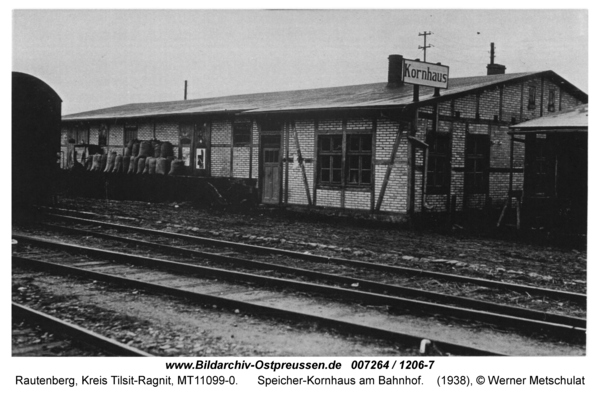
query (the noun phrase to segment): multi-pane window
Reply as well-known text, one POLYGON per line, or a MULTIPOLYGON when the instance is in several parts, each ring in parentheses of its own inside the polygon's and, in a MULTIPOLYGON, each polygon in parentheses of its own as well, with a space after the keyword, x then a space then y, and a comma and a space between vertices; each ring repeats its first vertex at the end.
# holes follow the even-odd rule
POLYGON ((554 112, 555 110, 555 91, 554 89, 550 89, 549 91, 548 102, 548 111, 550 112, 554 112))
POLYGON ((319 136, 318 142, 319 146, 318 147, 319 155, 318 159, 319 183, 321 185, 341 185, 342 181, 342 159, 343 149, 342 145, 343 139, 342 135, 328 135, 324 136, 319 136))
POLYGON ((371 169, 372 147, 372 135, 347 135, 347 157, 346 161, 347 165, 346 178, 347 185, 352 185, 361 186, 370 185, 371 181, 371 169))
POLYGON ((431 194, 448 192, 450 181, 450 167, 451 141, 449 133, 429 133, 427 139, 427 143, 429 147, 427 173, 427 193, 431 194))
POLYGON ((135 125, 125 125, 124 128, 124 134, 123 132, 124 139, 123 146, 127 146, 131 140, 136 139, 137 139, 138 127, 135 125))
POLYGON ((346 138, 346 147, 343 146, 343 135, 327 135, 319 136, 318 143, 318 179, 319 185, 361 187, 369 186, 371 184, 372 164, 372 136, 365 134, 349 134, 346 138), (345 155, 345 167, 343 159, 345 155))
POLYGON ((490 147, 489 135, 484 135, 468 134, 466 138, 465 167, 465 191, 472 194, 479 193, 487 193, 488 185, 488 174, 490 147))
POLYGON ((233 125, 233 144, 249 144, 251 141, 252 125, 252 121, 236 121, 233 125))
POLYGON ((528 109, 535 109, 536 105, 536 87, 534 86, 529 86, 528 99, 528 109))

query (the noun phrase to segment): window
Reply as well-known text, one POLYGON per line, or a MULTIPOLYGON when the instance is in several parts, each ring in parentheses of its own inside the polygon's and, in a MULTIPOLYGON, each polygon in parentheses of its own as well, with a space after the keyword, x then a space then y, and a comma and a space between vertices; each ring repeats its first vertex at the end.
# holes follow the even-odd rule
POLYGON ((450 181, 450 165, 451 141, 449 133, 437 133, 429 132, 427 139, 427 143, 429 147, 427 173, 427 193, 432 194, 448 192, 450 181))
POLYGON ((124 135, 124 140, 123 145, 126 146, 128 145, 130 141, 137 138, 138 127, 137 126, 129 125, 125 125, 124 128, 124 132, 123 137, 124 135))
POLYGON ((555 110, 555 91, 554 89, 550 89, 549 91, 548 102, 548 111, 550 112, 554 112, 555 110))
POLYGON ((528 110, 535 109, 536 105, 536 87, 534 86, 529 86, 528 106, 528 110))
POLYGON ((348 134, 346 138, 346 148, 343 147, 343 135, 327 135, 319 136, 318 141, 318 184, 322 186, 332 186, 367 187, 371 185, 372 165, 372 135, 368 134, 348 134), (345 154, 345 168, 343 165, 343 158, 345 154))
POLYGON ((347 135, 347 162, 346 181, 347 185, 363 186, 370 185, 371 181, 371 169, 372 147, 372 135, 347 135))
POLYGON ((233 129, 233 144, 250 144, 251 140, 252 126, 252 121, 238 121, 234 122, 233 129))
POLYGON ((326 136, 319 136, 318 141, 319 179, 319 185, 341 185, 342 181, 342 142, 343 140, 342 135, 328 135, 326 136))
POLYGON ((465 169, 465 191, 472 194, 481 193, 487 193, 488 185, 488 175, 487 173, 489 165, 490 141, 488 135, 480 135, 468 134, 466 138, 465 169))

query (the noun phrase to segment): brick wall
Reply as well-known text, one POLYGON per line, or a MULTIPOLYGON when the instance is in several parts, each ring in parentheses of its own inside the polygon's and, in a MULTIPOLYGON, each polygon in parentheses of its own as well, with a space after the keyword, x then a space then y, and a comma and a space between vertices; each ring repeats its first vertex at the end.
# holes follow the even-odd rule
POLYGON ((321 206, 332 207, 341 207, 341 190, 329 190, 317 189, 317 205, 321 206))
MULTIPOLYGON (((290 160, 293 160, 299 149, 303 158, 313 160, 314 158, 314 139, 315 133, 314 120, 309 119, 295 120, 295 128, 298 138, 299 147, 296 143, 292 126, 290 124, 289 137, 289 148, 290 160)), ((308 200, 301 167, 294 164, 297 162, 291 162, 289 165, 289 175, 287 196, 289 204, 308 204, 308 200)), ((312 199, 313 194, 314 176, 314 162, 310 163, 304 162, 305 171, 310 193, 312 199)), ((332 120, 324 120, 323 124, 331 130, 337 130, 338 124, 341 132, 342 125, 341 120, 332 120)), ((326 202, 322 202, 319 198, 318 192, 316 204, 322 206, 330 206, 326 202)), ((339 207, 339 199, 337 203, 335 207, 339 207)))
POLYGON ((154 125, 151 123, 144 123, 138 125, 138 139, 141 141, 148 140, 152 140, 154 137, 154 125))
POLYGON ((232 142, 232 130, 231 121, 227 120, 213 121, 211 128, 211 176, 216 177, 232 177, 231 166, 231 150, 230 146, 232 142), (219 144, 224 144, 229 145, 226 147, 215 147, 219 144))
POLYGON ((318 125, 319 130, 337 130, 342 131, 342 119, 322 119, 324 120, 319 120, 318 125))
MULTIPOLYGON (((508 134, 509 128, 505 126, 492 125, 491 129, 490 140, 491 145, 490 150, 490 167, 495 168, 510 168, 510 137, 508 134)), ((515 155, 515 159, 519 160, 522 164, 522 158, 517 157, 520 155, 515 155)), ((515 149, 518 144, 515 144, 515 149)))
POLYGON ((479 115, 480 119, 493 120, 495 115, 499 120, 500 104, 500 88, 494 88, 493 90, 485 91, 480 94, 479 99, 479 115))
MULTIPOLYGON (((406 212, 407 208, 408 172, 407 154, 408 156, 407 130, 404 130, 401 139, 383 199, 381 207, 381 211, 392 212, 406 212)), ((388 119, 378 119, 377 124, 375 154, 376 160, 389 160, 391 157, 393 145, 399 130, 399 123, 388 119)), ((388 166, 384 165, 376 165, 375 170, 375 201, 376 203, 380 195, 383 182, 388 166)))
POLYGON ((502 115, 501 120, 507 122, 511 122, 514 117, 516 122, 520 122, 521 116, 521 84, 513 84, 504 87, 503 91, 502 100, 502 115))
MULTIPOLYGON (((465 146, 467 131, 467 123, 463 122, 454 122, 453 126, 452 147, 452 157, 451 166, 453 169, 451 172, 451 187, 450 194, 456 196, 456 209, 461 210, 463 206, 464 190, 464 172, 454 170, 454 168, 464 168, 465 164, 465 146)), ((446 209, 447 201, 447 197, 443 203, 444 210, 446 209)), ((440 203, 436 207, 441 208, 440 203)))
POLYGON ((352 118, 347 120, 347 130, 366 129, 370 129, 373 127, 372 120, 369 118, 352 118))
POLYGON ((230 177, 230 161, 231 149, 228 147, 212 147, 211 158, 211 176, 216 177, 230 177))
POLYGON ((251 147, 234 147, 233 152, 233 172, 232 177, 237 178, 248 178, 249 173, 250 169, 250 153, 251 147))
POLYGON ((231 122, 227 120, 222 121, 216 121, 212 123, 212 128, 211 143, 216 145, 217 144, 231 144, 232 140, 232 129, 231 122))
POLYGON ((469 123, 468 130, 469 134, 480 134, 485 135, 489 134, 489 124, 488 124, 469 123))
MULTIPOLYGON (((291 165, 289 169, 288 194, 288 202, 291 204, 308 204, 308 199, 306 194, 306 190, 303 179, 302 171, 300 167, 295 168, 291 165)), ((313 169, 312 164, 305 164, 305 168, 312 200, 312 185, 313 169)), ((328 206, 328 205, 317 197, 317 204, 323 206, 328 206)), ((339 202, 338 200, 336 207, 339 207, 339 202)))
MULTIPOLYGON (((179 144, 179 126, 177 123, 173 123, 157 122, 156 125, 155 137, 162 142, 171 142, 175 148, 175 152, 177 152, 176 148, 179 144)), ((138 139, 142 140, 147 139, 151 139, 152 137, 148 138, 144 138, 140 137, 140 128, 138 128, 138 139)))
MULTIPOLYGON (((582 102, 576 99, 571 95, 563 90, 562 89, 560 93, 561 99, 560 98, 561 107, 559 107, 563 110, 574 107, 578 105, 582 104, 582 102)), ((557 110, 558 108, 558 103, 557 105, 557 110)))
POLYGON ((370 192, 354 191, 349 190, 345 192, 344 203, 345 208, 354 209, 359 209, 366 210, 370 209, 371 194, 370 192))
MULTIPOLYGON (((471 95, 456 99, 454 107, 455 112, 460 112, 460 117, 471 118, 476 118, 476 95, 471 95)), ((481 107, 481 101, 480 104, 481 107)))
POLYGON ((440 115, 450 116, 454 116, 453 115, 451 112, 451 101, 445 101, 438 104, 438 111, 440 115))
MULTIPOLYGON (((301 152, 302 152, 302 157, 306 159, 314 159, 314 122, 311 120, 304 120, 300 121, 296 121, 295 125, 301 152)), ((298 146, 292 145, 293 148, 290 149, 291 153, 295 153, 298 146)), ((293 133, 293 129, 290 129, 290 138, 292 142, 294 140, 293 133)))
POLYGON ((123 132, 124 130, 123 125, 117 124, 110 124, 108 131, 108 140, 107 142, 108 146, 106 147, 107 153, 113 152, 117 152, 117 154, 124 154, 123 141, 123 132))
POLYGON ((99 125, 90 125, 89 136, 89 144, 97 145, 99 142, 99 125))
MULTIPOLYGON (((381 207, 381 211, 390 212, 398 212, 402 213, 406 212, 407 208, 408 174, 408 166, 406 162, 406 156, 407 148, 405 142, 405 137, 401 146, 402 152, 398 152, 397 159, 392 169, 381 207)), ((387 166, 377 165, 375 177, 375 202, 379 197, 383 181, 387 170, 387 166)))

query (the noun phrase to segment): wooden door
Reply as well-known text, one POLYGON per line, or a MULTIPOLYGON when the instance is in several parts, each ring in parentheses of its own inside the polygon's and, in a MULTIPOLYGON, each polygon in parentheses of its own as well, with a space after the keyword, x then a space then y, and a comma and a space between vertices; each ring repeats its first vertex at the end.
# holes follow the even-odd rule
POLYGON ((262 155, 263 173, 262 188, 262 199, 263 203, 279 204, 280 176, 279 156, 280 148, 263 148, 262 155))

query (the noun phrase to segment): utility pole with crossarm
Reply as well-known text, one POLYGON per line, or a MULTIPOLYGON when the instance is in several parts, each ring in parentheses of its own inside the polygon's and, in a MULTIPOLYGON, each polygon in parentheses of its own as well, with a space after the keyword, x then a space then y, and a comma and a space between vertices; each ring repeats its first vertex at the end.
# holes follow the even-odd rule
POLYGON ((431 45, 427 45, 426 42, 426 36, 434 34, 430 31, 428 32, 424 31, 423 33, 419 33, 419 36, 423 36, 424 38, 424 46, 420 46, 417 48, 422 49, 423 49, 424 53, 424 60, 422 61, 426 62, 426 49, 432 47, 431 45))

